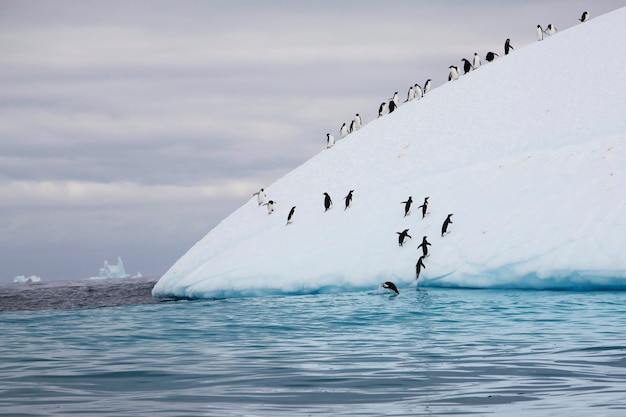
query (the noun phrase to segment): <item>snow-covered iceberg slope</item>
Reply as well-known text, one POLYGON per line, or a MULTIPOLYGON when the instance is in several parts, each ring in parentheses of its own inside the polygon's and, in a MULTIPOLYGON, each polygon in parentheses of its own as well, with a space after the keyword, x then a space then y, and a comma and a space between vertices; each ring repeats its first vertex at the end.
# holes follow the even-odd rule
POLYGON ((624 75, 626 56, 617 46, 626 42, 626 7, 520 49, 434 90, 421 100, 402 104, 395 112, 372 121, 331 148, 326 149, 266 189, 268 198, 278 202, 272 215, 253 198, 219 224, 172 266, 153 289, 154 296, 205 297, 228 297, 376 289, 382 281, 393 280, 400 288, 415 284, 415 265, 422 250, 416 249, 425 235, 431 244, 418 285, 483 288, 626 289, 626 83, 624 75), (453 213, 448 235, 441 237, 441 225, 448 214, 453 213), (412 237, 400 248, 397 233, 407 228, 412 237), (331 195, 335 206, 325 213, 322 193, 331 195), (355 190, 352 206, 345 211, 343 201, 349 190, 355 190), (418 206, 429 196, 429 212, 423 220, 418 206), (411 195, 414 201, 410 214, 404 218, 404 202, 411 195), (294 222, 286 226, 287 214, 296 205, 294 222))

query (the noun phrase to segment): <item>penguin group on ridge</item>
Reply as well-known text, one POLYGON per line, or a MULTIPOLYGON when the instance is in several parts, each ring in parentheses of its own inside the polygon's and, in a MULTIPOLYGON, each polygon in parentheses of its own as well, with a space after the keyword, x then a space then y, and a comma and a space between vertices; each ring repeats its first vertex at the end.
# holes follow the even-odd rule
MULTIPOLYGON (((422 99, 431 89, 432 81, 429 77, 425 82, 423 87, 416 83, 408 88, 407 97, 402 103, 422 99)), ((427 269, 423 260, 429 256, 429 246, 432 246, 425 234, 417 248, 422 251, 415 266, 415 280, 419 279, 422 270, 427 269)), ((357 112, 350 124, 343 123, 339 131, 339 135, 341 139, 361 129, 363 125, 361 115, 357 112)), ((400 106, 397 90, 392 97, 380 104, 378 112, 378 117, 394 112, 400 106)), ((266 201, 267 197, 266 191, 262 188, 252 195, 257 197, 257 206, 267 206, 267 212, 271 215, 275 209, 276 201, 271 199, 266 201)), ((478 69, 481 65, 481 57, 475 52, 471 62, 465 58, 461 59, 463 66, 463 75, 478 69)), ((538 41, 544 40, 544 35, 551 36, 557 32, 557 27, 549 23, 544 30, 540 24, 536 28, 536 36, 538 41)), ((443 222, 441 229, 441 238, 450 233, 449 228, 453 222, 451 218, 453 214, 449 213, 443 222)), ((462 75, 458 67, 454 65, 449 65, 448 81, 455 81, 462 75)), ((400 247, 404 246, 406 238, 412 238, 408 233, 410 229, 406 228, 401 232, 395 232, 398 236, 398 243, 400 247)), ((324 191, 324 211, 326 212, 333 207, 332 199, 328 193, 324 191)), ((406 201, 401 202, 404 206, 404 217, 408 217, 413 201, 410 195, 406 201)), ((345 204, 344 211, 351 207, 354 190, 350 190, 344 198, 345 204)), ((400 294, 394 282, 387 281, 380 286, 395 293, 400 294)), ((425 197, 423 204, 419 206, 423 220, 428 213, 428 201, 429 197, 425 197)), ((504 42, 504 55, 508 55, 514 48, 509 37, 504 42)), ((335 146, 335 137, 328 132, 326 138, 327 150, 335 146)), ((487 62, 493 62, 500 55, 489 50, 484 57, 487 62)), ((287 217, 287 226, 293 223, 296 210, 296 206, 292 206, 287 217)), ((583 23, 589 21, 589 13, 585 11, 578 20, 583 23)))

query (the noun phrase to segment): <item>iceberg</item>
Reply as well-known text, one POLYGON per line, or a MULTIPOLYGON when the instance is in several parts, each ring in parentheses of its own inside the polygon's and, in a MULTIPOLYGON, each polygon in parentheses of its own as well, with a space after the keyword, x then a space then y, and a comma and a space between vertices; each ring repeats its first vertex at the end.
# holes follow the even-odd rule
POLYGON ((38 283, 42 281, 40 277, 35 275, 32 275, 27 277, 23 275, 19 275, 21 276, 15 276, 13 280, 13 283, 38 283))
MULTIPOLYGON (((131 278, 131 277, 131 275, 126 273, 121 257, 118 257, 117 263, 113 265, 109 264, 107 260, 105 260, 103 266, 99 270, 98 276, 89 279, 109 279, 111 278, 116 279, 131 278)), ((132 276, 132 278, 136 278, 143 277, 139 271, 136 276, 132 276)))
POLYGON ((159 280, 153 289, 154 297, 210 298, 351 291, 377 289, 383 281, 394 281, 399 288, 416 285, 428 287, 600 290, 626 290, 626 84, 626 55, 614 48, 615 43, 626 39, 626 8, 622 8, 528 45, 434 89, 420 99, 401 104, 394 112, 369 122, 328 149, 322 137, 318 154, 265 189, 268 199, 276 202, 271 215, 252 198, 220 223, 182 256, 159 280), (415 277, 415 266, 423 252, 419 245, 425 236, 430 245, 418 281, 415 277), (334 206, 325 212, 323 193, 331 195, 334 206), (446 234, 440 233, 447 215, 454 214, 446 234), (415 203, 404 217, 404 203, 410 195, 415 203), (418 207, 428 196, 429 206, 424 218, 418 207), (344 197, 353 189, 351 206, 344 210, 344 197), (409 229, 403 245, 398 244, 398 232, 409 229), (289 225, 286 218, 292 207, 297 207, 289 225))

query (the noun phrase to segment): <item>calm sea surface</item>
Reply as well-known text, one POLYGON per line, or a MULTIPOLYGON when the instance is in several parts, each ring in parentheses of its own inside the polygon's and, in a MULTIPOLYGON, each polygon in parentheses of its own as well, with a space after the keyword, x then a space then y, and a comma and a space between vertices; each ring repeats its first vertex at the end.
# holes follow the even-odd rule
POLYGON ((196 301, 156 302, 149 296, 154 280, 136 280, 0 286, 0 416, 395 416, 490 415, 513 416, 626 416, 626 292, 572 292, 401 288, 396 298, 378 290, 354 293, 196 301))

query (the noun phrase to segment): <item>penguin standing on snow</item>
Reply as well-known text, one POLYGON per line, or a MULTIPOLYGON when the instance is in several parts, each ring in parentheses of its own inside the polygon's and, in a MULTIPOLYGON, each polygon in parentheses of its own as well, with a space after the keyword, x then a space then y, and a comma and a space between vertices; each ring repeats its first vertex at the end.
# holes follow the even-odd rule
POLYGON ((589 16, 588 12, 586 11, 584 11, 581 16, 581 18, 577 19, 581 22, 586 22, 588 20, 589 16))
POLYGON ((335 139, 334 136, 329 133, 327 133, 327 149, 333 147, 335 143, 335 139))
POLYGON ((431 87, 431 79, 427 79, 427 80, 424 85, 423 94, 424 95, 428 92, 430 91, 431 87))
POLYGON ((295 212, 296 206, 293 206, 290 211, 288 215, 287 221, 287 225, 291 224, 292 223, 295 212))
POLYGON ((508 37, 505 42, 504 49, 505 55, 508 55, 510 50, 515 48, 511 45, 510 44, 510 40, 508 37))
POLYGON ((406 201, 401 202, 401 204, 405 204, 404 217, 406 217, 409 213, 410 215, 410 208, 413 201, 412 198, 412 196, 409 196, 408 200, 406 201))
POLYGON ((425 269, 425 266, 423 262, 424 256, 420 256, 416 264, 416 280, 419 279, 420 274, 422 269, 425 269))
POLYGON ((346 197, 344 197, 345 202, 345 206, 344 210, 345 210, 349 207, 350 207, 353 196, 353 194, 352 196, 354 190, 350 190, 346 197))
POLYGON ((423 92, 422 87, 417 84, 415 84, 414 87, 415 94, 415 98, 419 100, 420 99, 422 98, 424 93, 423 92))
POLYGON ((399 92, 395 92, 393 96, 389 100, 395 103, 395 107, 398 107, 399 102, 398 93, 399 92))
POLYGON ((542 41, 543 39, 544 32, 541 26, 542 25, 537 25, 536 29, 536 33, 537 41, 542 41))
POLYGON ((458 68, 455 66, 450 66, 449 68, 450 70, 448 78, 448 81, 453 81, 458 79, 459 77, 458 68))
POLYGON ((464 74, 466 74, 472 69, 472 65, 471 65, 470 61, 464 58, 463 57, 462 61, 464 64, 463 68, 464 72, 464 74))
POLYGON ((332 201, 328 193, 327 192, 323 192, 324 196, 325 196, 324 201, 325 212, 332 208, 332 201))
POLYGON ((257 192, 253 194, 253 196, 255 195, 257 196, 257 200, 258 206, 259 206, 263 205, 265 201, 266 195, 263 188, 261 188, 260 191, 257 192))
POLYGON ((391 291, 395 293, 396 295, 400 293, 399 292, 396 286, 393 282, 387 281, 382 284, 382 287, 391 291))
POLYGON ((480 67, 481 63, 480 56, 476 53, 475 53, 473 58, 473 62, 472 66, 474 70, 478 69, 480 67))
POLYGON ((408 233, 409 229, 406 229, 401 232, 395 232, 399 235, 398 240, 399 246, 403 246, 404 241, 406 237, 411 238, 412 238, 408 233))
POLYGON ((362 125, 362 121, 360 115, 357 113, 355 116, 354 121, 353 119, 354 129, 355 131, 360 129, 362 125))
POLYGON ((496 56, 500 56, 496 53, 492 52, 488 52, 486 55, 486 59, 488 62, 492 62, 495 58, 496 56))
POLYGON ((397 107, 397 105, 395 101, 390 99, 388 107, 389 109, 389 114, 391 114, 397 107))
POLYGON ((429 197, 425 197, 424 202, 424 203, 417 208, 422 208, 422 218, 424 218, 427 213, 428 205, 429 204, 428 201, 429 197))
POLYGON ((378 114, 378 118, 379 117, 383 116, 386 112, 387 110, 387 104, 388 103, 384 102, 382 103, 381 104, 379 108, 378 114))
POLYGON ((554 25, 550 24, 548 24, 548 25, 546 28, 545 33, 550 36, 554 35, 556 33, 557 29, 554 25))
POLYGON ((346 137, 347 136, 349 132, 348 133, 348 129, 345 122, 343 124, 340 129, 340 136, 342 139, 346 137))
POLYGON ((272 200, 270 200, 266 203, 262 205, 267 205, 268 213, 268 214, 272 214, 273 210, 274 212, 274 208, 275 202, 272 200))
POLYGON ((448 226, 453 223, 451 219, 451 216, 454 214, 448 214, 448 215, 444 222, 442 226, 442 230, 441 234, 442 238, 447 232, 448 226))
POLYGON ((410 86, 407 95, 407 100, 406 98, 405 102, 413 101, 411 100, 415 99, 415 91, 413 86, 410 86))
POLYGON ((422 249, 423 257, 428 257, 428 246, 432 245, 427 241, 427 236, 424 236, 422 242, 417 248, 418 250, 421 246, 422 249))

